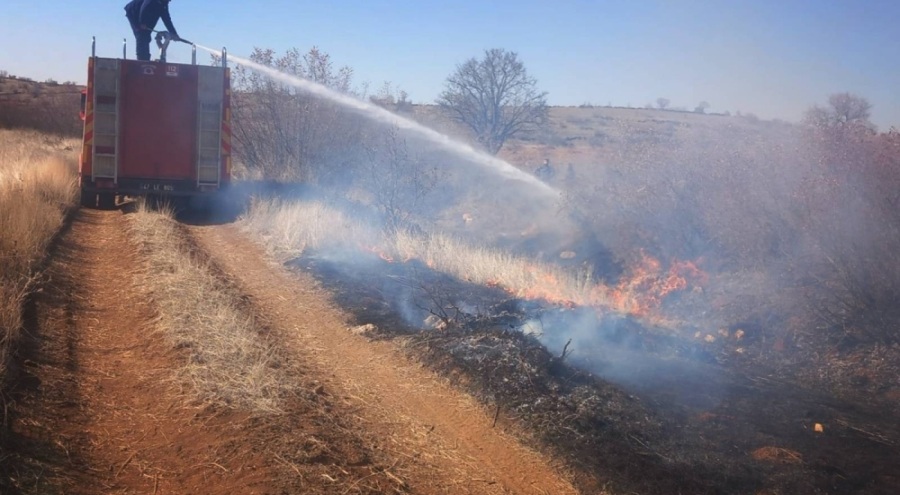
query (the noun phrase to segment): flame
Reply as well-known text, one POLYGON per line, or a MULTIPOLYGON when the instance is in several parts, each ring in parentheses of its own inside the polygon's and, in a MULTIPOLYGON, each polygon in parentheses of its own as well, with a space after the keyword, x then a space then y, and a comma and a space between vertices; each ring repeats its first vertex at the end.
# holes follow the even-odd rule
MULTIPOLYGON (((578 290, 573 288, 572 280, 560 280, 560 274, 553 272, 551 267, 534 264, 525 266, 526 279, 530 280, 526 287, 512 287, 505 280, 493 278, 483 282, 486 286, 502 288, 515 297, 531 300, 542 300, 568 308, 573 308, 578 306, 595 308, 598 312, 610 311, 663 324, 667 321, 661 313, 662 304, 669 296, 683 291, 699 289, 708 282, 708 275, 698 267, 702 259, 693 261, 672 259, 665 268, 663 262, 641 250, 637 261, 615 285, 595 284, 578 290)), ((363 250, 375 254, 385 262, 392 263, 397 261, 394 256, 378 246, 359 245, 363 250)), ((414 253, 406 252, 401 261, 405 263, 416 257, 414 253)), ((423 261, 427 266, 434 268, 434 261, 429 257, 423 261)))
POLYGON ((393 263, 395 261, 393 257, 388 253, 379 247, 374 245, 369 246, 360 244, 360 248, 365 251, 372 253, 376 255, 383 260, 389 263, 393 263))
POLYGON ((659 310, 667 297, 678 292, 701 287, 708 281, 708 276, 697 265, 701 261, 673 260, 665 270, 661 261, 641 251, 639 261, 613 286, 597 284, 577 294, 566 294, 565 284, 557 280, 554 275, 547 273, 539 274, 535 277, 537 281, 534 287, 517 291, 516 296, 534 299, 541 299, 567 307, 582 306, 594 307, 599 311, 610 311, 660 322, 664 320, 659 310))
MULTIPOLYGON (((360 244, 359 247, 364 251, 372 253, 376 255, 385 262, 394 263, 397 261, 387 250, 375 245, 368 245, 360 244)), ((405 252, 400 262, 405 263, 415 258, 414 253, 405 252)), ((425 263, 431 268, 433 264, 433 261, 429 260, 425 263)))
POLYGON ((613 303, 613 308, 630 315, 645 317, 649 316, 660 307, 664 299, 671 294, 689 288, 692 284, 698 286, 706 282, 706 274, 699 269, 693 261, 673 260, 669 265, 668 270, 663 270, 661 261, 641 251, 639 263, 631 269, 628 277, 624 277, 617 285, 610 290, 610 296, 613 303))

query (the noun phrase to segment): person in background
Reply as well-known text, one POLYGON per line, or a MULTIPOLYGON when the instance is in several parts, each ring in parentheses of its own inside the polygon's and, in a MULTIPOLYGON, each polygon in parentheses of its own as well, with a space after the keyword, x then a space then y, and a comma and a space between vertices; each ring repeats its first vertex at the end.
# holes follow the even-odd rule
POLYGON ((554 169, 551 167, 549 159, 545 159, 543 164, 535 171, 535 175, 540 179, 546 182, 548 182, 553 178, 554 174, 554 169))
POLYGON ((136 50, 137 60, 150 61, 150 49, 151 35, 160 18, 175 41, 180 39, 170 17, 168 8, 170 0, 133 0, 124 7, 125 12, 136 38, 136 50))

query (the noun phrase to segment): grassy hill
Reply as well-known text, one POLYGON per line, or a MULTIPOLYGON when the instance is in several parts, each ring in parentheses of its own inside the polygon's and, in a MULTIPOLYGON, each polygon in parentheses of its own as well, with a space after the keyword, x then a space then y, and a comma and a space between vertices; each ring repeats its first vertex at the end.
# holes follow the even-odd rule
POLYGON ((56 134, 74 136, 80 134, 82 126, 79 116, 80 94, 83 87, 70 82, 60 84, 54 81, 37 82, 30 79, 12 76, 1 76, 0 81, 0 128, 19 128, 39 130, 56 134))

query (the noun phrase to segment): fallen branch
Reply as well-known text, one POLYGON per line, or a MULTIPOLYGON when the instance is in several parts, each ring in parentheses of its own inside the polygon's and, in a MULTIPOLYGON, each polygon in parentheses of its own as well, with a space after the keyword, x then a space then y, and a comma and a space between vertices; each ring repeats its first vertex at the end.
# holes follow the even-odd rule
POLYGON ((844 427, 862 434, 871 440, 884 445, 891 446, 895 445, 891 440, 881 434, 873 432, 868 431, 858 427, 856 427, 843 420, 838 419, 837 422, 840 425, 844 427))

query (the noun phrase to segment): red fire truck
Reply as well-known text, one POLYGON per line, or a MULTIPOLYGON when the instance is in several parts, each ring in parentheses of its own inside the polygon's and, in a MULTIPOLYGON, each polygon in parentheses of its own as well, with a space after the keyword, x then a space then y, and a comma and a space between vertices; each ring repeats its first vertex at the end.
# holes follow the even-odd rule
POLYGON ((230 74, 223 57, 221 66, 197 66, 195 49, 192 65, 165 62, 165 46, 158 61, 141 61, 122 59, 97 57, 95 41, 88 65, 87 89, 82 93, 83 145, 80 162, 81 205, 88 207, 113 208, 118 196, 158 195, 179 198, 211 197, 229 184, 231 175, 230 74))

